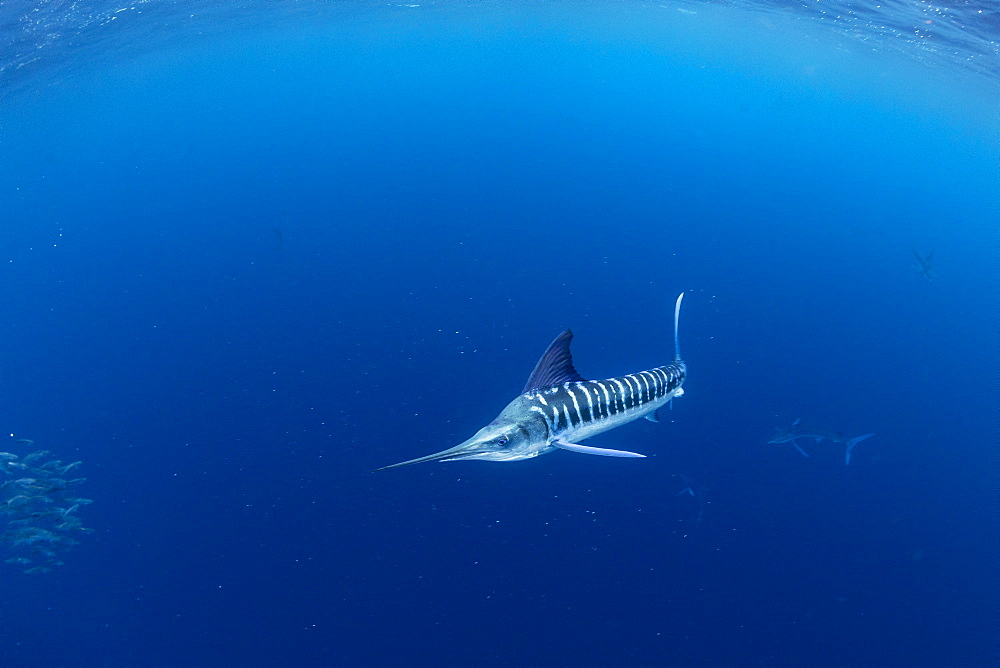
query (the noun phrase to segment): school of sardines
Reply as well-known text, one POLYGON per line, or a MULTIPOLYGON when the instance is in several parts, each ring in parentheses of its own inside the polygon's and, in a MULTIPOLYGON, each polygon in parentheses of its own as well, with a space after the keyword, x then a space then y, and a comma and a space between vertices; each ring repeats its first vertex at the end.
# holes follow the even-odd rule
MULTIPOLYGON (((81 507, 90 504, 92 500, 79 497, 73 490, 86 479, 66 477, 82 463, 78 461, 68 463, 46 458, 49 452, 42 450, 20 457, 8 452, 0 452, 0 549, 11 556, 5 559, 6 563, 24 567, 24 573, 35 574, 46 573, 56 566, 64 565, 59 556, 79 543, 73 536, 82 533, 89 533, 94 530, 83 527, 77 512, 81 507)), ((32 443, 26 439, 18 442, 24 444, 32 443)))

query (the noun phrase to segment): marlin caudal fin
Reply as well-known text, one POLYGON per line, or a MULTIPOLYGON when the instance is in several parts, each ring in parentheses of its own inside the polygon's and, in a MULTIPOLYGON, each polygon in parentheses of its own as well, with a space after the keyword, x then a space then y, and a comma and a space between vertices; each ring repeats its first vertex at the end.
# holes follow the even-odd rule
POLYGON ((574 368, 570 351, 570 345, 573 335, 571 330, 566 330, 556 337, 539 360, 522 391, 522 394, 535 389, 544 388, 568 382, 582 381, 586 380, 574 368))
POLYGON ((852 451, 858 443, 866 439, 875 435, 875 433, 869 433, 851 439, 847 442, 845 450, 845 465, 850 465, 852 451))
MULTIPOLYGON (((674 334, 675 352, 674 363, 681 363, 682 359, 680 354, 679 339, 679 318, 682 301, 685 293, 681 292, 675 302, 674 321, 674 334)), ((673 397, 680 396, 684 393, 679 387, 669 401, 669 409, 673 410, 673 397)), ((659 420, 655 417, 650 419, 655 422, 659 420)))
POLYGON ((675 357, 673 361, 677 362, 681 361, 681 358, 679 344, 679 317, 682 300, 685 294, 682 291, 679 295, 675 303, 674 324, 675 357))
POLYGON ((570 443, 560 439, 552 442, 553 445, 561 449, 579 453, 613 457, 644 458, 646 455, 625 451, 599 448, 570 443))

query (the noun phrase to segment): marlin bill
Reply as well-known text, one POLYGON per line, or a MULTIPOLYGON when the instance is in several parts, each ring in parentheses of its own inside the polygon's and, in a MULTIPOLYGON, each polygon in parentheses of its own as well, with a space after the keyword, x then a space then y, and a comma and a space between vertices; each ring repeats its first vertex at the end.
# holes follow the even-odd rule
POLYGON ((674 359, 671 363, 641 372, 602 380, 586 380, 574 368, 570 350, 573 333, 568 329, 556 337, 537 363, 521 393, 491 422, 463 443, 440 452, 383 467, 378 470, 431 461, 479 460, 488 461, 515 461, 531 458, 560 449, 578 453, 616 457, 645 457, 638 453, 580 445, 580 441, 643 417, 657 422, 656 410, 682 394, 687 368, 680 355, 678 332, 679 316, 683 292, 674 303, 674 359))
POLYGON ((779 429, 777 434, 767 443, 772 444, 790 444, 798 450, 805 458, 810 456, 798 443, 799 439, 813 439, 817 444, 826 439, 836 444, 845 444, 845 465, 849 465, 854 447, 862 441, 875 435, 875 433, 869 433, 851 438, 847 437, 841 433, 828 430, 823 428, 804 425, 799 417, 790 426, 783 429, 779 429))

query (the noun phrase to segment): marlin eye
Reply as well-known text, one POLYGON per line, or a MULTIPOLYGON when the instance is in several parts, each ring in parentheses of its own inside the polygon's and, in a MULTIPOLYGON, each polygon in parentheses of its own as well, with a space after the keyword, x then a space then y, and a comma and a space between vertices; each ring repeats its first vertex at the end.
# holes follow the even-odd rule
POLYGON ((506 446, 508 442, 508 438, 506 436, 502 436, 495 442, 500 446, 506 446))

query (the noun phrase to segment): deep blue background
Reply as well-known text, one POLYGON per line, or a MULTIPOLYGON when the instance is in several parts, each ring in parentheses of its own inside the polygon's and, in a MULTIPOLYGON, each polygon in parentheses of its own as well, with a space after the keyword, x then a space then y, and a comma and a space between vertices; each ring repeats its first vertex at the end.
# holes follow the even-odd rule
POLYGON ((924 76, 901 61, 872 61, 772 36, 767 47, 738 22, 701 27, 637 22, 631 14, 462 15, 439 21, 373 18, 199 40, 63 80, 4 101, 0 171, 0 421, 5 431, 86 464, 86 525, 98 530, 45 577, 2 570, 0 664, 582 664, 989 663, 996 657, 995 496, 997 138, 994 114, 963 87, 924 76), (680 335, 691 376, 667 423, 633 423, 593 442, 649 453, 646 460, 614 460, 561 453, 511 464, 437 463, 374 474, 369 469, 453 446, 487 422, 516 394, 545 345, 564 327, 574 327, 576 367, 590 378, 629 373, 670 359, 670 304, 678 291, 688 290, 680 335), (765 441, 798 416, 850 435, 876 431, 845 468, 840 446, 810 445, 811 459, 765 441), (933 253, 938 278, 928 283, 912 268, 912 249, 933 253), (683 473, 703 488, 701 500, 679 495, 683 473))

